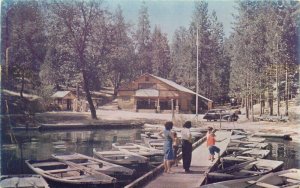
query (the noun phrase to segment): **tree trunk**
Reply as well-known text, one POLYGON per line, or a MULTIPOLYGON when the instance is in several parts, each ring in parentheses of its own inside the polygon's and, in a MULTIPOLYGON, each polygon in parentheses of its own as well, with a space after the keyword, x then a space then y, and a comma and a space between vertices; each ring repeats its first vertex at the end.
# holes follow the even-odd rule
POLYGON ((273 91, 271 90, 272 91, 268 90, 269 102, 270 111, 269 115, 273 115, 273 91))
POLYGON ((260 110, 260 117, 263 113, 263 109, 262 98, 262 93, 260 92, 259 96, 260 110))
POLYGON ((25 83, 25 74, 23 69, 22 73, 21 84, 20 96, 23 98, 24 87, 25 83))
POLYGON ((251 106, 251 118, 253 122, 254 120, 254 109, 253 100, 253 96, 252 87, 251 89, 251 97, 250 95, 251 99, 251 104, 250 102, 251 106))
POLYGON ((288 87, 288 75, 287 66, 286 69, 286 76, 285 91, 285 101, 286 105, 285 108, 286 106, 285 111, 285 116, 288 116, 288 102, 289 98, 288 87))
POLYGON ((91 115, 92 119, 97 119, 96 111, 92 100, 89 88, 89 82, 87 74, 85 70, 82 70, 83 80, 84 84, 83 88, 84 86, 84 90, 86 94, 86 98, 89 104, 90 112, 91 110, 91 115))
POLYGON ((249 99, 247 94, 245 100, 246 108, 245 106, 246 110, 246 118, 249 119, 249 99))

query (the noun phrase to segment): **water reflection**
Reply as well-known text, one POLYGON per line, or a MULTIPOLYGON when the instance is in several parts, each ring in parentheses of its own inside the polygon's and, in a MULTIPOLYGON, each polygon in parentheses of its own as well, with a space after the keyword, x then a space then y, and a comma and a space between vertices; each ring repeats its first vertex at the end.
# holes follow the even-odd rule
MULTIPOLYGON (((50 158, 51 154, 56 153, 67 153, 76 152, 91 156, 93 155, 92 148, 100 148, 100 150, 110 150, 113 142, 130 142, 138 140, 141 140, 140 134, 142 130, 138 129, 124 129, 120 130, 95 130, 85 131, 81 130, 75 131, 53 131, 49 132, 27 131, 19 131, 14 133, 17 143, 12 143, 12 139, 8 133, 2 131, 2 152, 1 156, 2 160, 1 169, 1 174, 13 174, 34 173, 26 166, 24 161, 28 159, 43 160, 50 158)), ((300 168, 300 146, 296 143, 279 139, 277 140, 266 140, 271 143, 272 156, 269 158, 276 160, 281 160, 285 162, 284 167, 285 169, 292 168, 300 168)), ((61 186, 59 185, 52 184, 52 187, 61 188, 61 186)))
POLYGON ((49 132, 27 131, 19 131, 14 133, 18 143, 12 143, 7 134, 3 133, 2 148, 2 170, 1 174, 9 174, 32 173, 25 165, 24 161, 28 159, 41 160, 48 159, 54 153, 76 152, 91 156, 93 148, 99 148, 102 150, 110 150, 112 142, 130 142, 136 140, 140 140, 140 129, 130 129, 126 130, 122 129, 123 130, 98 130, 84 131, 80 130, 76 131, 53 131, 49 132))
POLYGON ((271 159, 276 160, 284 161, 284 169, 295 168, 300 168, 300 145, 297 143, 296 142, 279 139, 270 139, 266 141, 271 143, 271 152, 272 154, 271 159))

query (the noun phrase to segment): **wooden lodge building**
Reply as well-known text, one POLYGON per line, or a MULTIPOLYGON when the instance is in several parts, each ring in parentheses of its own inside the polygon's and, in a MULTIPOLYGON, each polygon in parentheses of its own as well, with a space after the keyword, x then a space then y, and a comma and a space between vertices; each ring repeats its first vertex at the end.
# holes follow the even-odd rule
MULTIPOLYGON (((156 76, 146 73, 137 78, 130 83, 124 84, 119 88, 117 96, 119 109, 124 109, 138 111, 154 111, 158 113, 165 112, 171 112, 172 110, 176 110, 176 113, 182 112, 186 113, 190 113, 195 110, 195 97, 196 93, 172 81, 156 76)), ((198 94, 198 97, 204 101, 208 109, 212 109, 212 100, 198 94)))

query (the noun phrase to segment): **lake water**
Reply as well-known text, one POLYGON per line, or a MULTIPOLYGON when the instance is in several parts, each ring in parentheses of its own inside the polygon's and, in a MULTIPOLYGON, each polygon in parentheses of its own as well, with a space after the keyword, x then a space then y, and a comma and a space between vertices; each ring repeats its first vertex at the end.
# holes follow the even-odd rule
MULTIPOLYGON (((102 130, 98 130, 58 131, 45 132, 33 131, 18 131, 14 133, 14 137, 7 132, 2 132, 1 164, 1 174, 31 174, 33 173, 26 165, 24 161, 28 159, 40 160, 49 159, 52 153, 71 152, 76 152, 88 155, 89 156, 93 156, 92 152, 93 148, 99 148, 103 150, 110 150, 112 142, 129 142, 137 140, 141 140, 141 129, 102 130), (14 144, 12 140, 16 140, 18 144, 14 144)), ((293 168, 300 168, 300 146, 296 142, 279 139, 267 140, 272 146, 272 154, 271 158, 277 160, 281 160, 285 162, 284 169, 293 168)), ((51 187, 59 188, 60 187, 55 185, 51 187)))

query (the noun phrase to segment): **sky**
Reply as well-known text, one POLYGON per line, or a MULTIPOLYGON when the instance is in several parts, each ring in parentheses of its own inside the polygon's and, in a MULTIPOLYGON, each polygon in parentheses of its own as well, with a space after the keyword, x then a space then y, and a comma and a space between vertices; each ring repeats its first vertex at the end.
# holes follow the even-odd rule
MULTIPOLYGON (((168 34, 169 43, 171 42, 174 32, 177 29, 181 26, 188 28, 192 18, 194 7, 195 0, 149 0, 145 1, 148 8, 149 19, 151 26, 151 30, 153 31, 155 25, 159 26, 163 32, 168 34)), ((208 0, 208 7, 210 15, 213 9, 215 10, 219 21, 223 24, 224 28, 225 36, 229 36, 232 29, 231 22, 232 24, 233 20, 232 14, 236 12, 234 8, 235 5, 234 0, 208 0)), ((138 16, 143 0, 106 0, 106 6, 113 12, 118 5, 120 5, 123 11, 123 14, 127 22, 132 23, 136 28, 138 21, 138 16)))

